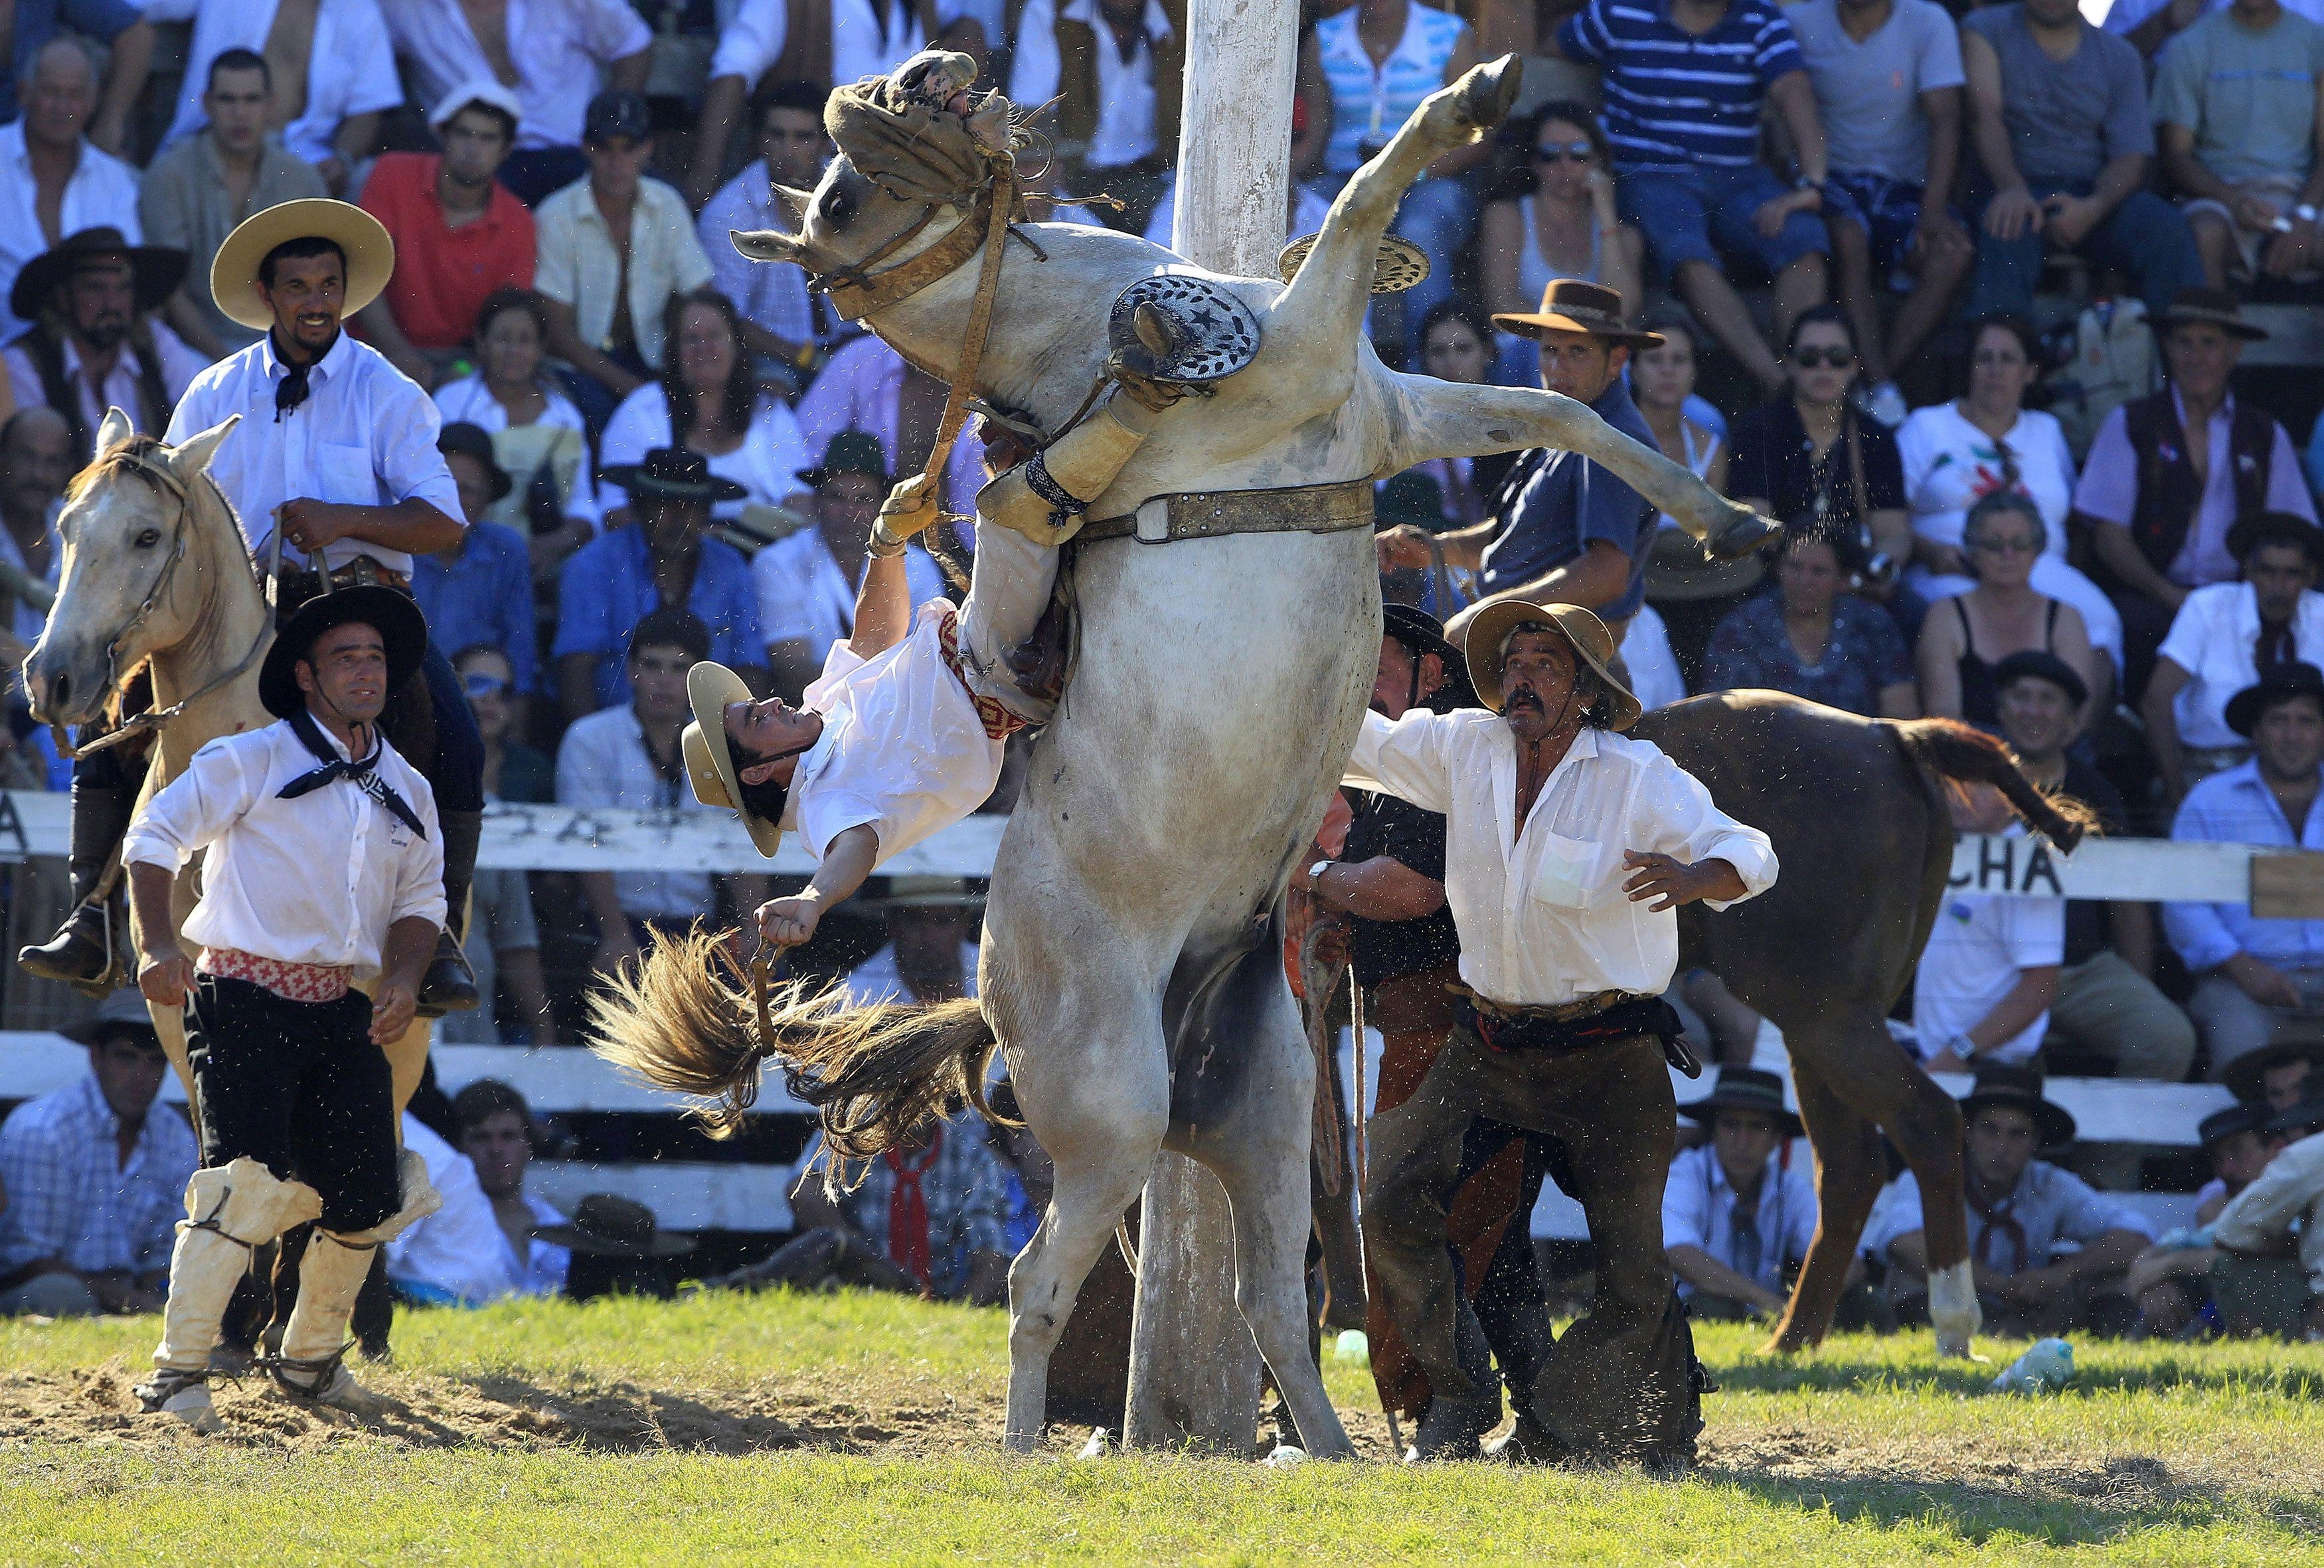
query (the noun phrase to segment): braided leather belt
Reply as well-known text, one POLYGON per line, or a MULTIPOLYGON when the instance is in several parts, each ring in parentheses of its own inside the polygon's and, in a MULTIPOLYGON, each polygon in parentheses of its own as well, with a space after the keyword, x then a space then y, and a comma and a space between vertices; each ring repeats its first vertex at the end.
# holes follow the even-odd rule
POLYGON ((1152 544, 1238 534, 1297 531, 1327 532, 1370 527, 1373 521, 1374 486, 1370 478, 1328 484, 1214 493, 1179 493, 1150 498, 1131 513, 1086 522, 1070 542, 1075 546, 1125 538, 1152 544))

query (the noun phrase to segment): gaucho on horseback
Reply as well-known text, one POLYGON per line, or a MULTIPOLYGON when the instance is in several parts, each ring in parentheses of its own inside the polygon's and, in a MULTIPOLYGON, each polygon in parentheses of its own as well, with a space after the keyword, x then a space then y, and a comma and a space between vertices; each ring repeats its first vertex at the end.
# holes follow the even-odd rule
MULTIPOLYGON (((439 421, 430 398, 372 348, 346 336, 341 320, 379 296, 394 269, 393 241, 374 217, 348 203, 319 198, 281 203, 246 218, 223 243, 212 264, 212 289, 222 310, 266 337, 199 374, 176 406, 165 440, 178 447, 203 432, 231 424, 207 467, 258 558, 278 564, 284 546, 307 554, 308 567, 280 571, 274 598, 280 616, 327 590, 376 584, 409 601, 411 557, 456 546, 465 526, 456 485, 435 445, 439 421)), ((479 996, 459 946, 482 816, 482 745, 455 677, 441 653, 428 648, 390 696, 383 723, 428 779, 438 811, 448 920, 418 1000, 424 1014, 475 1007, 479 996)), ((77 905, 56 937, 18 954, 28 971, 103 994, 111 986, 116 948, 108 915, 115 854, 134 807, 161 714, 130 715, 113 739, 85 726, 74 768, 70 866, 77 905)))

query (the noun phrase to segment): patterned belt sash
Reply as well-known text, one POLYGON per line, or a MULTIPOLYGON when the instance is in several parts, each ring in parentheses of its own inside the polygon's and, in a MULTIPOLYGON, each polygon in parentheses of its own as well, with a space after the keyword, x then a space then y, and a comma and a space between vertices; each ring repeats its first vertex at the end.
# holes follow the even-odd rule
POLYGON ((958 617, 956 613, 943 616, 937 623, 941 657, 961 684, 975 709, 985 733, 991 740, 1001 741, 1028 726, 1029 722, 998 701, 976 691, 966 675, 958 648, 958 617))
POLYGON ((344 998, 351 989, 350 968, 281 961, 235 949, 204 947, 195 962, 198 972, 244 981, 259 986, 285 1000, 307 1003, 329 1003, 344 998))

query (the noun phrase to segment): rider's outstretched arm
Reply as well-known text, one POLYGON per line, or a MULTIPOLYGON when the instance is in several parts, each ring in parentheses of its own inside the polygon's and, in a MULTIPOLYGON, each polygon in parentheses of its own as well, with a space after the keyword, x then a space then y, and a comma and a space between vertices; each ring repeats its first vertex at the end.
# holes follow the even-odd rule
POLYGON ((857 597, 850 650, 858 659, 871 659, 899 641, 909 629, 911 606, 905 557, 900 553, 887 557, 872 556, 857 597))

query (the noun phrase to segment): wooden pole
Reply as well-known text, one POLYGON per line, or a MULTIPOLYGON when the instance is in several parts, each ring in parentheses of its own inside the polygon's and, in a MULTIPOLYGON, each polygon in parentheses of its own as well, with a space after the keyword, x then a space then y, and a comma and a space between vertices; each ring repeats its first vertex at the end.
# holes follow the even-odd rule
MULTIPOLYGON (((1132 1447, 1200 1446, 1248 1457, 1255 1447, 1261 1360, 1235 1305, 1231 1215, 1223 1189, 1205 1169, 1185 1157, 1164 1152, 1144 1193, 1125 1442, 1132 1447)), ((1191 0, 1172 248, 1187 260, 1216 272, 1269 277, 1286 233, 1297 14, 1296 0, 1191 0)))

